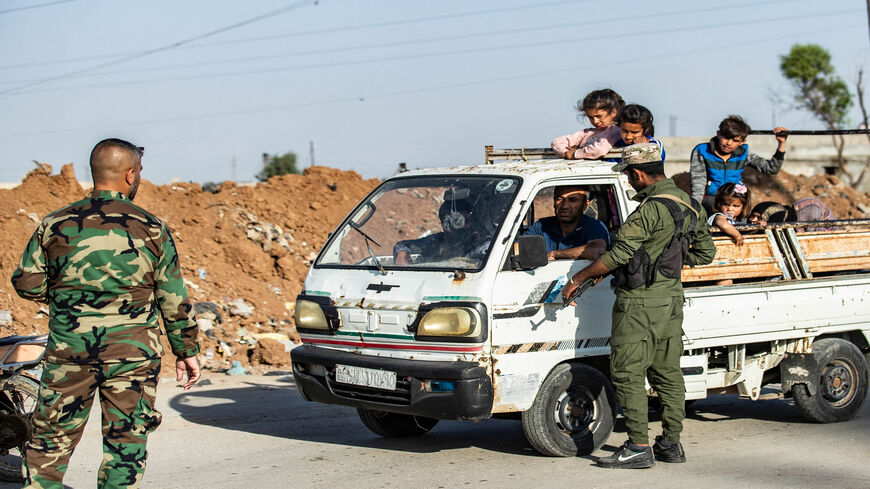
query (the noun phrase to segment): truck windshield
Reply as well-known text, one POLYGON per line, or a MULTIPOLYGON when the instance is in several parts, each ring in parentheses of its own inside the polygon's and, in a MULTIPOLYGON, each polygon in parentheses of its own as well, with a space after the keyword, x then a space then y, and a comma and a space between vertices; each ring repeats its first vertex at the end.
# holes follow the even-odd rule
POLYGON ((319 266, 340 266, 344 268, 417 269, 477 270, 482 267, 491 250, 494 239, 519 187, 519 178, 477 176, 426 176, 401 178, 384 183, 365 200, 332 236, 315 264, 319 266))

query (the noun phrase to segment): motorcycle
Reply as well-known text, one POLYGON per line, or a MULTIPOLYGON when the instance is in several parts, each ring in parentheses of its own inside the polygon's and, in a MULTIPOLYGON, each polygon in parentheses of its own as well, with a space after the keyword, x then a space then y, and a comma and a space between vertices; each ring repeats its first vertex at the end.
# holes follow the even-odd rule
POLYGON ((47 335, 37 336, 12 336, 0 339, 0 480, 10 482, 21 482, 23 479, 21 470, 24 445, 29 439, 31 431, 31 416, 37 406, 41 372, 41 362, 46 349, 47 335))

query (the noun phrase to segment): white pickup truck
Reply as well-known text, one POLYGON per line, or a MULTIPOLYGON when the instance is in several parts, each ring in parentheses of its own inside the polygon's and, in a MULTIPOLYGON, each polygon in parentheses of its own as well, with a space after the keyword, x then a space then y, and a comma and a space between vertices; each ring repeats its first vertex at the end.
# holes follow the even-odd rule
MULTIPOLYGON (((552 193, 555 185, 584 185, 591 194, 589 213, 613 232, 637 204, 624 176, 611 171, 612 162, 568 161, 516 152, 487 152, 494 164, 413 171, 390 177, 368 195, 333 232, 309 272, 296 303, 296 324, 304 344, 292 350, 293 372, 299 391, 308 400, 356 407, 365 426, 384 437, 425 434, 441 419, 477 420, 495 416, 519 416, 529 443, 542 454, 561 457, 589 453, 603 445, 613 430, 617 409, 608 372, 609 338, 614 294, 607 279, 585 291, 575 307, 563 307, 559 291, 566 275, 587 266, 588 261, 546 260, 542 238, 522 235, 536 219, 553 214, 552 193)), ((853 418, 866 398, 870 344, 870 219, 824 223, 825 231, 808 231, 806 222, 745 231, 745 245, 736 248, 727 237, 714 235, 718 253, 712 264, 684 270, 685 306, 683 370, 687 400, 702 399, 713 393, 735 392, 748 399, 790 395, 804 417, 815 422, 836 422, 853 418), (733 285, 715 285, 723 279, 733 279, 733 285)))

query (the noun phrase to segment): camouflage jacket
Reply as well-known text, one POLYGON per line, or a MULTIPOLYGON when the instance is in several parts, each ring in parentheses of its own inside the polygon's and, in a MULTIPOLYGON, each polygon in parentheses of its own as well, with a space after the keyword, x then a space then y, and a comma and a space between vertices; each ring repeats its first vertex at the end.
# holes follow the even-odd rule
POLYGON ((163 352, 157 315, 161 315, 173 354, 182 357, 194 356, 200 351, 197 342, 198 328, 193 320, 173 238, 163 222, 135 205, 123 194, 113 191, 99 191, 96 196, 86 198, 48 214, 33 234, 12 277, 12 284, 22 298, 48 303, 50 310, 49 333, 46 357, 49 361, 75 363, 113 363, 127 361, 140 361, 159 358, 163 352))

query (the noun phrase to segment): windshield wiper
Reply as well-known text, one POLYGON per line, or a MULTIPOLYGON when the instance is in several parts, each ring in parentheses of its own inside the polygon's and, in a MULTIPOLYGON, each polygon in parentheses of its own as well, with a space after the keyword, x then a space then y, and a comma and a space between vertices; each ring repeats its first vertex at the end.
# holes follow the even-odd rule
POLYGON ((352 222, 350 222, 350 227, 355 230, 363 236, 366 246, 368 253, 372 260, 375 264, 382 275, 386 275, 387 271, 386 270, 377 258, 373 252, 370 246, 370 242, 374 244, 379 247, 382 246, 360 229, 352 222))

